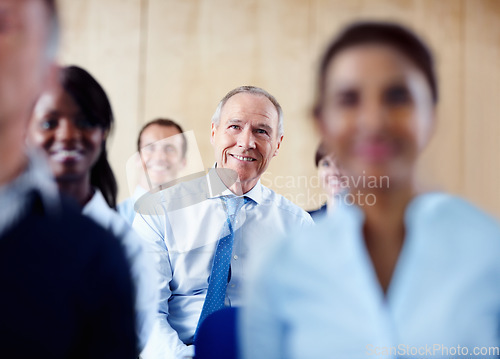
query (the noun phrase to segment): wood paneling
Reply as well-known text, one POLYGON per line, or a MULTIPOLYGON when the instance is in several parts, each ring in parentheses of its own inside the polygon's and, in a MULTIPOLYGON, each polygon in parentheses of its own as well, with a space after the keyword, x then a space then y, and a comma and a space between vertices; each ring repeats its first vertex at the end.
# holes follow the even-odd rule
POLYGON ((464 56, 465 67, 464 76, 464 111, 465 115, 464 142, 464 172, 465 182, 464 195, 471 199, 484 208, 500 216, 500 123, 499 119, 500 111, 500 2, 493 0, 488 1, 480 0, 476 1, 466 1, 464 29, 465 27, 464 56))
POLYGON ((65 65, 76 64, 86 69, 96 78, 106 91, 113 107, 115 119, 115 126, 108 143, 109 159, 119 183, 120 193, 120 199, 128 196, 125 166, 127 159, 134 153, 138 127, 140 125, 139 114, 140 95, 139 90, 140 81, 141 7, 141 1, 135 0, 66 0, 59 2, 62 26, 62 45, 60 53, 60 62, 65 65))
POLYGON ((465 196, 499 216, 500 146, 500 125, 496 118, 500 112, 500 1, 493 0, 250 0, 61 0, 64 29, 62 60, 86 65, 109 92, 117 115, 117 128, 112 145, 111 157, 121 185, 120 199, 127 196, 124 164, 127 156, 133 152, 137 128, 140 124, 158 116, 171 117, 183 124, 186 130, 194 130, 205 166, 212 166, 214 156, 209 140, 210 119, 217 104, 227 91, 240 85, 251 84, 264 87, 278 98, 285 111, 285 139, 279 155, 273 161, 264 179, 267 184, 306 208, 318 206, 316 182, 303 180, 315 174, 313 159, 318 139, 309 114, 313 98, 317 62, 325 46, 339 29, 351 21, 371 19, 393 20, 403 23, 419 33, 435 52, 440 88, 435 136, 422 156, 420 177, 428 185, 465 196))

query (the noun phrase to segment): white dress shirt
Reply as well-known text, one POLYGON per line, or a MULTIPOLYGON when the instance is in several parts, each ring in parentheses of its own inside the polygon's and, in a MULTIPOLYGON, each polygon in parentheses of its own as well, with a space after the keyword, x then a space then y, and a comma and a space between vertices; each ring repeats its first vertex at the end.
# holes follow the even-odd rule
POLYGON ((498 357, 491 352, 485 354, 485 350, 500 346, 500 229, 498 222, 462 199, 441 193, 429 193, 417 197, 410 203, 405 214, 405 240, 387 292, 383 293, 364 242, 363 233, 364 216, 359 207, 341 204, 332 216, 327 217, 310 231, 298 234, 275 246, 253 270, 248 283, 248 303, 242 311, 241 329, 244 359, 263 358, 474 358, 498 357))
MULTIPOLYGON (((225 234, 221 232, 226 221, 226 214, 220 195, 233 195, 231 191, 225 187, 214 169, 207 175, 198 179, 177 185, 157 193, 144 196, 139 202, 140 213, 135 216, 134 228, 142 238, 149 243, 153 257, 161 276, 161 290, 157 325, 145 350, 141 356, 145 358, 180 358, 193 355, 193 346, 185 346, 192 343, 193 337, 202 309, 208 286, 208 281, 218 240, 225 234)), ((231 278, 228 284, 226 295, 226 305, 238 306, 242 303, 241 286, 247 275, 246 265, 251 251, 258 251, 269 239, 280 237, 290 232, 293 228, 313 225, 311 217, 303 210, 258 182, 254 188, 244 195, 252 200, 243 205, 235 219, 234 228, 235 233, 231 266, 231 278)))
POLYGON ((93 220, 112 233, 121 241, 127 258, 129 262, 132 278, 135 288, 135 316, 138 340, 139 350, 142 350, 145 346, 153 327, 155 319, 159 292, 157 286, 158 281, 157 274, 153 265, 150 261, 142 241, 140 238, 118 213, 109 207, 102 194, 99 190, 96 190, 92 198, 84 207, 82 213, 93 220))

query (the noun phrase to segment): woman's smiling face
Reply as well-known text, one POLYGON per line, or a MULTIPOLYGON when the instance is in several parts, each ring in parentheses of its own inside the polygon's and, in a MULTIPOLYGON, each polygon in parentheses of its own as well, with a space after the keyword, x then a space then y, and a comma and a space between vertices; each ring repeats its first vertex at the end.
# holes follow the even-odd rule
POLYGON ((338 53, 331 61, 327 69, 322 105, 319 118, 325 142, 336 155, 346 175, 353 176, 389 176, 391 188, 412 180, 416 167, 416 162, 419 154, 430 138, 434 122, 434 107, 430 88, 422 72, 408 59, 395 49, 387 45, 377 44, 364 44, 347 48, 338 53))
POLYGON ((103 143, 108 133, 103 128, 90 121, 86 118, 77 104, 73 99, 62 87, 58 86, 44 92, 35 107, 29 131, 29 142, 37 149, 42 150, 48 161, 56 180, 69 180, 80 179, 90 175, 91 169, 96 162, 101 152, 103 143))

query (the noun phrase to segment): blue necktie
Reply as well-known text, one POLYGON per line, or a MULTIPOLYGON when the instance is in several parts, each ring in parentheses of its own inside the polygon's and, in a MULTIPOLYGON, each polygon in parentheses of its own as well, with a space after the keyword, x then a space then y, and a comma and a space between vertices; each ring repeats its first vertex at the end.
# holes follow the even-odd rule
POLYGON ((225 203, 227 218, 224 228, 223 233, 227 233, 226 228, 229 228, 229 233, 222 236, 219 240, 213 262, 207 293, 196 331, 195 336, 201 324, 205 318, 214 312, 223 308, 225 300, 231 258, 234 240, 233 221, 243 204, 248 202, 249 198, 235 197, 221 197, 225 203))

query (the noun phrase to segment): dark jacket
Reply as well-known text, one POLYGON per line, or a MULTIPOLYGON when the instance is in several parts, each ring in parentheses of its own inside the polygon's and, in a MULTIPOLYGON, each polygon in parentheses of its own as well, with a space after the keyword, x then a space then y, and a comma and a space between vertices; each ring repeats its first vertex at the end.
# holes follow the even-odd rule
POLYGON ((82 216, 77 208, 63 201, 58 211, 53 212, 46 210, 38 193, 33 191, 30 196, 28 209, 22 219, 0 237, 0 358, 132 358, 137 357, 136 342, 134 326, 132 286, 127 262, 117 239, 90 220, 82 216))

